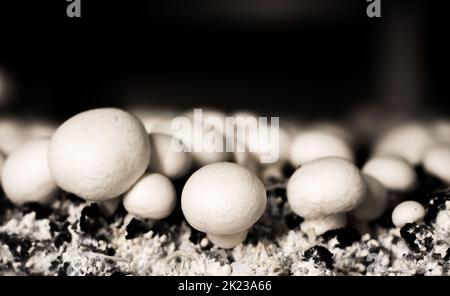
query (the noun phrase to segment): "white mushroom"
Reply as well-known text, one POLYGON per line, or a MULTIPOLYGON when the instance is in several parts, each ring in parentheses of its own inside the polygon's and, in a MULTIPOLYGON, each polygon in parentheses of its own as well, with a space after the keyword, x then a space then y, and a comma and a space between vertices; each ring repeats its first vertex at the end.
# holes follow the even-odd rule
POLYGON ((2 118, 0 121, 0 149, 4 154, 9 155, 23 144, 27 139, 27 135, 26 130, 22 122, 18 120, 10 118, 2 118))
POLYGON ((190 169, 192 164, 192 156, 181 147, 174 147, 175 143, 172 141, 179 141, 178 145, 182 146, 183 144, 177 139, 169 135, 156 133, 150 134, 151 154, 150 164, 149 169, 154 172, 162 174, 173 179, 185 176, 190 169))
POLYGON ((360 205, 351 212, 354 217, 362 221, 370 221, 374 220, 378 218, 386 211, 388 204, 389 200, 388 191, 381 183, 374 178, 367 175, 363 175, 367 188, 367 192, 365 197, 360 205))
POLYGON ((408 161, 411 165, 415 165, 419 164, 425 151, 434 141, 431 133, 428 127, 418 123, 407 123, 398 126, 390 130, 378 140, 375 146, 375 155, 395 155, 403 158, 408 161))
POLYGON ((311 129, 310 130, 304 131, 297 135, 294 139, 291 146, 290 159, 291 164, 295 167, 306 163, 315 160, 326 157, 341 157, 353 161, 354 157, 351 147, 346 141, 335 134, 325 130, 311 129))
POLYGON ((450 209, 450 205, 448 201, 447 200, 447 210, 443 210, 439 211, 436 217, 436 231, 439 232, 447 237, 450 236, 450 212, 448 209, 450 209))
POLYGON ((442 180, 448 184, 450 184, 450 144, 436 144, 427 149, 425 153, 422 161, 425 171, 434 176, 442 180))
POLYGON ((392 213, 392 221, 395 226, 401 227, 408 223, 419 222, 424 218, 425 214, 425 210, 423 206, 419 203, 415 201, 404 201, 395 207, 392 213))
POLYGON ((353 209, 359 205, 363 199, 366 193, 366 187, 362 176, 358 168, 349 161, 341 158, 329 157, 309 162, 297 169, 290 179, 287 186, 287 197, 292 210, 298 215, 306 219, 316 219, 347 212, 353 209))
POLYGON ((414 168, 405 160, 396 156, 380 156, 370 159, 363 167, 363 173, 376 179, 385 187, 389 190, 395 192, 400 192, 402 193, 409 192, 415 188, 417 183, 417 177, 414 168))
POLYGON ((29 140, 18 149, 8 156, 4 164, 2 175, 2 185, 6 195, 14 204, 19 206, 28 202, 36 202, 44 204, 50 202, 56 195, 58 188, 48 168, 47 153, 49 142, 47 138, 29 140))
POLYGON ((245 239, 245 235, 242 233, 247 231, 262 215, 265 209, 267 201, 266 192, 262 182, 254 175, 246 169, 236 164, 227 162, 221 162, 208 165, 198 170, 190 177, 183 188, 181 204, 184 215, 191 226, 198 230, 206 233, 211 236, 212 235, 211 239, 225 248, 230 248, 235 246, 245 239))
POLYGON ((150 147, 149 138, 141 122, 133 115, 119 109, 111 108, 103 108, 86 111, 74 116, 62 124, 52 136, 49 148, 49 164, 50 170, 57 184, 64 190, 90 201, 98 201, 110 199, 119 196, 130 188, 144 173, 148 167, 150 156, 150 147))
POLYGON ((176 203, 176 191, 171 181, 166 177, 160 174, 154 173, 143 175, 143 177, 125 194, 123 201, 124 208, 131 214, 139 218, 152 219, 156 220, 165 218, 171 214, 175 207, 176 203))

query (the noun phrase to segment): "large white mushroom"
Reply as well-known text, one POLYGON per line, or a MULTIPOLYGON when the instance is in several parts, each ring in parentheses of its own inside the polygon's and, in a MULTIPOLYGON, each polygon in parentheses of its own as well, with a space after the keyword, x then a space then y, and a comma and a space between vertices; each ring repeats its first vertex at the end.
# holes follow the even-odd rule
POLYGON ((341 227, 345 224, 345 219, 340 215, 344 214, 357 207, 362 201, 366 193, 366 186, 363 178, 358 168, 349 161, 342 158, 332 157, 327 157, 306 163, 296 170, 289 180, 287 187, 287 195, 289 204, 293 212, 304 218, 307 224, 312 225, 308 221, 313 220, 316 225, 319 220, 323 219, 324 223, 320 223, 320 227, 311 229, 318 231, 314 235, 319 235, 325 231, 341 227))
POLYGON ((57 184, 64 190, 90 201, 100 201, 117 197, 129 189, 144 173, 149 165, 150 155, 150 147, 149 138, 142 123, 133 115, 120 109, 110 108, 103 108, 86 111, 74 116, 65 122, 56 130, 51 139, 48 156, 50 170, 57 184))
POLYGON ((208 165, 195 172, 188 180, 183 189, 181 204, 184 215, 191 226, 198 230, 206 233, 211 240, 220 247, 229 248, 236 246, 245 239, 248 229, 252 227, 262 215, 265 209, 267 201, 266 192, 262 182, 254 175, 246 169, 236 164, 228 162, 221 162, 208 165))

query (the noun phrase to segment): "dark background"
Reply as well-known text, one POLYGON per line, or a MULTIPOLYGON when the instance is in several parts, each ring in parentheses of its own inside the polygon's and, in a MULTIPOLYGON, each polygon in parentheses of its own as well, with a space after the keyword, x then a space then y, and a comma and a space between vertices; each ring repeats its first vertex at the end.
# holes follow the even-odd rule
POLYGON ((305 117, 339 117, 360 106, 368 105, 381 106, 385 112, 400 112, 413 115, 431 111, 447 114, 450 110, 447 87, 448 25, 444 8, 434 1, 382 1, 382 18, 369 19, 366 15, 367 2, 363 0, 267 0, 167 1, 133 0, 127 1, 81 0, 82 19, 70 19, 66 17, 67 2, 63 0, 43 1, 0 1, 0 69, 9 74, 14 87, 8 101, 1 103, 0 112, 17 114, 32 113, 51 115, 61 119, 83 110, 101 106, 125 107, 140 102, 145 102, 158 106, 183 109, 199 106, 209 106, 230 110, 246 108, 272 114, 286 114, 305 117))

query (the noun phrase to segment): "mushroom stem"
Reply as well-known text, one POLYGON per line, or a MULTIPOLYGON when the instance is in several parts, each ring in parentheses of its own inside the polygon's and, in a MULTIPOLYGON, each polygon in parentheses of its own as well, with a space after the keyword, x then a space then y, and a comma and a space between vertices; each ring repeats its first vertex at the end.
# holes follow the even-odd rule
POLYGON ((241 243, 246 239, 248 232, 247 230, 245 231, 234 234, 228 235, 223 235, 207 234, 208 239, 213 243, 219 247, 227 249, 232 248, 233 248, 241 243))
POLYGON ((330 230, 341 228, 346 226, 347 222, 346 214, 337 214, 321 218, 315 219, 308 219, 304 221, 301 225, 301 230, 306 233, 309 238, 315 240, 316 237, 321 235, 330 230))

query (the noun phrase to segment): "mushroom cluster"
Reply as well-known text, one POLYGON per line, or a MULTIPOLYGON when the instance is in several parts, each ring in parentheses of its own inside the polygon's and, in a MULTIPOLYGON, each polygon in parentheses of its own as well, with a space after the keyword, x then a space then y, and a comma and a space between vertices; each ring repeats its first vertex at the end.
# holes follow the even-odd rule
MULTIPOLYGON (((450 123, 441 121, 432 123, 414 122, 392 126, 381 133, 371 134, 371 148, 362 160, 357 149, 360 140, 350 127, 325 122, 304 126, 294 121, 281 121, 276 133, 276 142, 263 141, 268 139, 256 133, 244 134, 236 126, 230 129, 227 114, 213 109, 204 110, 199 119, 197 110, 181 113, 159 110, 129 112, 115 108, 100 108, 86 111, 75 115, 58 126, 42 120, 15 120, 8 118, 0 118, 0 181, 7 198, 18 207, 32 202, 52 206, 63 191, 98 205, 101 213, 106 216, 112 216, 121 203, 131 218, 141 221, 167 219, 178 206, 190 226, 206 235, 208 241, 221 248, 232 248, 245 241, 249 231, 263 216, 269 203, 267 195, 272 185, 285 189, 287 202, 282 208, 304 219, 298 223, 300 231, 313 240, 329 231, 351 225, 360 228, 388 213, 394 225, 399 228, 409 223, 420 223, 426 215, 422 201, 414 199, 421 188, 420 171, 444 184, 450 184, 450 123), (276 155, 270 162, 263 161, 266 155, 276 155), (189 125, 188 129, 178 129, 182 123, 189 125)), ((246 131, 258 122, 258 116, 252 112, 236 111, 231 116, 246 131)))

